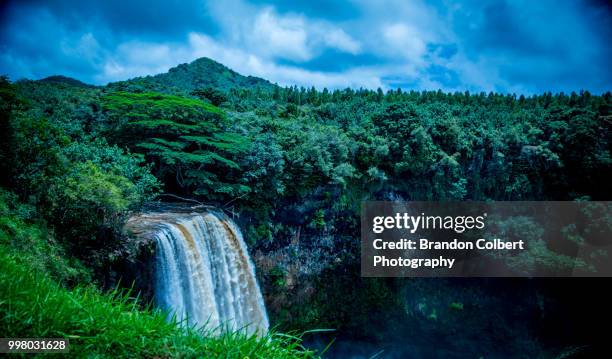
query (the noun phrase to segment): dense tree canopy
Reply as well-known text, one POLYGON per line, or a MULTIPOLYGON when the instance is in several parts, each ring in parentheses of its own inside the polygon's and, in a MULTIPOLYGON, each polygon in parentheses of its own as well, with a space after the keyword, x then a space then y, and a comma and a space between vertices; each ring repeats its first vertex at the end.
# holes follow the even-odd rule
POLYGON ((243 185, 232 183, 227 173, 241 168, 233 159, 248 148, 248 143, 241 135, 227 131, 227 119, 225 113, 218 108, 200 100, 156 93, 137 93, 113 92, 103 97, 103 107, 107 114, 108 128, 103 130, 117 143, 144 154, 150 160, 156 164, 156 174, 173 188, 177 186, 184 191, 214 198, 216 193, 235 195, 248 192, 249 188, 243 185))
MULTIPOLYGON (((0 196, 0 246, 27 258, 32 267, 45 269, 61 282, 102 281, 127 242, 121 230, 126 216, 163 193, 211 204, 235 214, 249 245, 256 251, 278 251, 280 260, 302 261, 301 266, 273 267, 264 277, 278 299, 292 295, 285 282, 286 271, 339 270, 340 276, 331 275, 314 284, 323 290, 312 295, 309 306, 273 311, 276 321, 289 328, 312 328, 327 324, 361 333, 367 319, 337 305, 349 299, 369 311, 400 317, 407 314, 388 311, 401 297, 390 282, 358 280, 360 204, 366 200, 609 200, 611 196, 612 94, 543 94, 526 97, 507 94, 457 92, 347 89, 330 91, 293 87, 283 88, 257 78, 244 77, 206 58, 162 74, 97 87, 59 76, 40 81, 21 81, 12 83, 0 77, 0 170, 2 174, 0 196)), ((577 264, 567 255, 547 246, 538 236, 528 255, 508 265, 570 267, 577 264)), ((514 218, 498 225, 519 235, 538 233, 541 229, 523 218, 514 218)), ((594 223, 590 231, 606 231, 612 224, 597 205, 583 214, 594 223)), ((586 241, 575 228, 566 228, 560 235, 578 251, 586 241)), ((595 267, 606 263, 607 253, 589 252, 595 267)), ((435 309, 425 320, 436 319, 435 309)))
POLYGON ((357 213, 361 200, 397 198, 416 200, 562 200, 610 198, 610 123, 611 93, 595 96, 585 92, 569 95, 548 93, 528 97, 512 95, 401 91, 341 90, 328 91, 293 87, 283 88, 243 77, 203 60, 154 77, 139 78, 99 88, 77 85, 69 81, 25 81, 3 85, 3 123, 6 140, 2 155, 13 163, 9 170, 16 182, 8 184, 24 197, 50 204, 77 189, 64 188, 46 192, 54 183, 69 184, 72 177, 108 182, 108 193, 119 193, 129 200, 100 206, 118 211, 152 194, 160 187, 150 174, 154 174, 167 192, 219 204, 229 203, 254 219, 251 231, 254 238, 284 237, 274 218, 294 216, 297 224, 328 219, 331 229, 339 226, 333 221, 345 211, 357 213), (121 176, 127 183, 111 176, 121 176))

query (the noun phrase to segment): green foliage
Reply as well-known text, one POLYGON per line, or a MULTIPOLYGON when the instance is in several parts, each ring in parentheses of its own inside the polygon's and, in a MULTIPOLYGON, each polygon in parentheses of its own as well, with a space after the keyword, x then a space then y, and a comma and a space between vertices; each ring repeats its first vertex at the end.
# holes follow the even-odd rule
POLYGON ((161 184, 151 173, 152 164, 145 164, 143 156, 137 154, 133 154, 116 146, 111 146, 103 139, 94 139, 90 141, 73 142, 63 149, 63 153, 72 163, 82 163, 89 162, 99 168, 99 170, 108 176, 122 177, 130 182, 127 186, 133 186, 130 197, 137 202, 150 200, 156 196, 160 189, 161 184))
POLYGON ((585 203, 576 219, 576 222, 567 226, 561 230, 562 237, 574 244, 581 258, 589 258, 587 271, 597 272, 598 270, 607 268, 610 253, 606 248, 610 241, 609 235, 612 231, 612 205, 608 202, 599 202, 597 203, 585 203))
MULTIPOLYGON (((281 328, 291 329, 295 328, 314 327, 334 328, 341 332, 362 335, 372 323, 372 316, 380 317, 384 323, 391 323, 397 320, 402 314, 398 295, 394 291, 394 287, 388 278, 357 278, 347 275, 343 268, 338 272, 325 272, 313 279, 315 281, 312 295, 308 300, 309 305, 304 305, 304 298, 291 298, 290 302, 295 304, 284 311, 272 313, 272 320, 282 323, 281 328), (369 315, 355 315, 355 313, 366 313, 369 315)), ((275 286, 273 286, 275 298, 281 298, 285 295, 290 296, 303 296, 303 294, 295 291, 287 293, 290 289, 285 286, 275 286)), ((275 281, 282 275, 284 280, 285 271, 281 268, 272 270, 275 275, 271 279, 275 281)))
POLYGON ((39 271, 32 271, 22 259, 0 252, 0 327, 0 332, 9 337, 64 337, 70 339, 70 357, 102 358, 131 357, 151 358, 156 357, 207 358, 315 358, 314 353, 304 350, 299 337, 272 332, 261 338, 236 332, 215 336, 209 332, 183 327, 176 323, 166 321, 166 314, 159 311, 139 310, 136 302, 126 294, 116 291, 102 295, 97 289, 90 286, 67 290, 59 286, 39 271))
POLYGON ((205 87, 207 88, 193 90, 191 94, 201 99, 209 101, 215 106, 218 106, 228 100, 227 96, 222 92, 214 88, 210 87, 205 87))
POLYGON ((269 273, 270 278, 272 282, 275 287, 282 290, 282 289, 286 287, 286 278, 285 280, 286 273, 284 269, 282 267, 276 266, 269 273))
MULTIPOLYGON (((16 94, 13 104, 5 108, 3 114, 3 125, 8 130, 2 134, 5 146, 2 155, 10 165, 6 171, 7 175, 4 184, 17 194, 21 200, 35 206, 38 214, 45 220, 61 245, 79 257, 93 264, 89 259, 93 249, 99 246, 109 246, 109 236, 101 234, 116 231, 121 224, 122 214, 156 195, 161 185, 150 172, 150 166, 143 163, 143 159, 117 147, 109 146, 105 140, 85 135, 80 127, 64 124, 54 115, 50 119, 35 116, 41 113, 41 106, 35 101, 57 97, 56 92, 47 93, 37 92, 33 102, 19 101, 19 93, 9 84, 4 83, 1 87, 16 94)), ((26 83, 25 87, 31 87, 32 83, 26 83)), ((52 86, 44 83, 43 88, 52 86)))
POLYGON ((522 216, 515 216, 506 218, 502 220, 494 218, 491 219, 491 223, 488 228, 491 232, 502 233, 507 237, 509 241, 526 240, 526 250, 521 252, 514 256, 507 256, 497 253, 491 255, 498 258, 513 270, 519 273, 530 273, 539 268, 549 269, 557 272, 586 269, 587 264, 581 259, 556 252, 548 248, 546 241, 543 240, 544 229, 531 218, 522 216))
POLYGON ((317 229, 322 229, 324 228, 326 224, 325 219, 325 212, 323 209, 320 209, 316 210, 313 217, 311 221, 311 226, 317 229))
POLYGON ((449 308, 454 310, 458 310, 459 311, 464 309, 464 304, 461 302, 453 302, 449 304, 449 308))
MULTIPOLYGON (((20 103, 15 86, 11 84, 5 76, 0 76, 0 172, 5 174, 10 173, 11 164, 10 163, 10 155, 11 147, 9 141, 12 136, 11 120, 10 119, 14 108, 20 107, 20 103)), ((1 176, 0 180, 3 185, 7 185, 10 181, 8 176, 1 176)))
POLYGON ((439 320, 438 319, 438 317, 437 312, 435 308, 433 308, 431 313, 427 316, 427 319, 435 321, 439 320))
POLYGON ((19 97, 24 99, 25 103, 20 109, 27 118, 44 118, 52 125, 74 140, 84 138, 96 131, 100 123, 99 118, 100 114, 100 89, 95 87, 72 85, 68 82, 62 81, 20 81, 15 84, 15 88, 19 97))
POLYGON ((110 148, 102 141, 73 143, 68 136, 45 120, 19 117, 14 119, 11 156, 16 165, 12 168, 18 191, 24 197, 44 208, 50 221, 64 229, 78 223, 77 227, 70 230, 84 230, 90 232, 117 214, 151 197, 159 186, 146 167, 142 167, 142 160, 116 148, 110 148))
POLYGON ((249 147, 243 136, 225 130, 226 118, 222 110, 210 104, 194 99, 156 93, 137 93, 116 92, 104 96, 104 108, 108 111, 111 123, 115 124, 115 131, 110 135, 115 137, 117 142, 130 147, 136 151, 144 152, 147 158, 155 162, 157 176, 164 179, 174 178, 175 184, 185 191, 211 196, 217 193, 229 195, 238 195, 250 191, 247 186, 236 183, 223 182, 218 174, 241 168, 232 158, 243 152, 249 147))
POLYGON ((71 246, 83 247, 97 241, 98 228, 102 226, 113 226, 118 228, 121 224, 119 215, 141 200, 140 195, 135 185, 126 177, 103 171, 90 160, 70 167, 69 171, 63 176, 54 178, 50 181, 47 194, 48 208, 53 217, 53 222, 62 228, 61 232, 64 236, 72 239, 71 246))
POLYGON ((70 138, 59 129, 44 119, 33 119, 23 116, 15 116, 9 124, 11 137, 6 140, 11 145, 7 156, 14 164, 10 170, 13 181, 11 185, 16 186, 25 197, 34 196, 37 202, 45 195, 48 187, 48 180, 57 176, 61 176, 65 169, 66 162, 62 154, 62 149, 70 143, 70 138))
MULTIPOLYGON (((58 278, 78 278, 71 272, 71 255, 86 259, 93 266, 101 264, 83 253, 83 247, 102 256, 113 248, 111 234, 125 212, 154 197, 161 190, 216 203, 241 213, 247 240, 257 248, 275 249, 287 245, 299 232, 299 248, 322 248, 325 241, 326 250, 318 252, 318 259, 331 259, 349 267, 358 257, 359 205, 364 200, 609 200, 611 93, 593 96, 588 93, 526 96, 494 94, 442 93, 441 91, 321 90, 294 87, 282 88, 257 78, 244 77, 207 58, 179 66, 164 74, 92 88, 63 78, 12 84, 0 78, 0 164, 4 174, 2 185, 28 204, 38 220, 11 214, 2 218, 3 244, 19 250, 32 245, 37 268, 53 268, 58 278), (41 255, 48 245, 49 253, 66 258, 68 264, 46 262, 41 255)), ((345 272, 333 283, 320 283, 312 301, 315 305, 284 313, 278 319, 290 327, 318 326, 322 320, 331 327, 353 327, 357 332, 368 325, 353 318, 352 311, 388 314, 398 299, 389 281, 357 281, 345 272), (349 301, 356 306, 343 311, 339 304, 349 301)), ((184 340, 193 343, 218 343, 162 334, 160 344, 139 335, 122 322, 125 335, 143 340, 137 343, 125 337, 128 349, 111 343, 109 331, 99 342, 82 342, 97 347, 134 353, 150 344, 147 354, 161 356, 192 356, 191 346, 183 346, 184 340)), ((543 239, 529 246, 531 253, 508 264, 522 269, 537 266, 567 268, 580 263, 548 247, 543 239)), ((519 217, 501 225, 521 237, 536 233, 539 228, 519 217)), ((80 335, 98 336, 105 328, 114 328, 109 319, 100 319, 100 328, 88 322, 80 335)), ((584 214, 596 224, 589 231, 601 231, 610 226, 596 209, 584 214)), ((562 236, 579 247, 584 240, 575 228, 565 228, 562 236)), ((423 313, 425 318, 432 313, 437 322, 446 321, 447 304, 423 313)), ((600 263, 609 255, 600 251, 588 253, 600 263)), ((103 298, 89 292, 63 292, 62 296, 85 293, 93 298, 103 298)), ((231 339, 221 349, 242 348, 231 339)), ((88 306, 83 294, 75 298, 77 304, 88 306)), ((88 318, 79 310, 75 322, 88 318)), ((53 326, 74 313, 52 320, 53 326)), ((89 309, 103 316, 106 309, 89 309)), ((28 319, 26 310, 15 316, 28 319)))
POLYGON ((169 70, 169 72, 153 76, 141 77, 125 81, 115 83, 108 85, 114 90, 137 92, 147 92, 151 91, 158 92, 182 95, 188 94, 195 90, 208 88, 212 88, 227 92, 234 89, 255 88, 260 88, 270 92, 273 86, 267 81, 259 78, 248 76, 243 76, 224 66, 208 58, 200 58, 188 64, 182 64, 169 70))
POLYGON ((19 256, 33 271, 45 273, 61 283, 70 284, 89 281, 89 273, 76 259, 72 258, 54 238, 44 223, 39 220, 37 210, 32 206, 19 203, 17 196, 0 188, 0 250, 13 255, 19 256))

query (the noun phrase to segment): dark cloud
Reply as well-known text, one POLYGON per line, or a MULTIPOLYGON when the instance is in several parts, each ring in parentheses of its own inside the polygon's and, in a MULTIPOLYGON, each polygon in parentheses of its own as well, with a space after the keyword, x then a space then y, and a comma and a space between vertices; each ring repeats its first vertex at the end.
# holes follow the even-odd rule
POLYGON ((36 0, 27 0, 23 1, 8 1, 5 6, 6 16, 9 21, 31 16, 31 12, 41 8, 48 11, 55 17, 61 20, 62 26, 71 31, 79 31, 83 29, 101 26, 112 29, 112 35, 135 35, 147 37, 168 38, 183 34, 188 31, 213 32, 217 30, 213 19, 209 17, 205 1, 201 0, 131 0, 127 1, 95 0, 80 1, 76 0, 56 0, 52 1, 36 0))
POLYGON ((23 0, 0 2, 0 71, 16 79, 21 77, 38 78, 55 74, 64 74, 91 83, 101 83, 165 70, 171 66, 203 56, 209 56, 243 73, 264 77, 278 83, 335 87, 351 86, 455 90, 517 92, 572 91, 586 88, 597 94, 611 89, 612 75, 608 64, 612 54, 609 40, 612 36, 611 8, 607 1, 529 1, 525 0, 486 2, 475 0, 462 1, 440 0, 431 2, 388 0, 375 1, 303 1, 229 0, 221 2, 211 0, 57 1, 23 0))
POLYGON ((457 88, 461 86, 461 81, 458 73, 443 66, 437 65, 432 65, 427 68, 427 72, 433 81, 435 81, 441 84, 447 88, 457 88))

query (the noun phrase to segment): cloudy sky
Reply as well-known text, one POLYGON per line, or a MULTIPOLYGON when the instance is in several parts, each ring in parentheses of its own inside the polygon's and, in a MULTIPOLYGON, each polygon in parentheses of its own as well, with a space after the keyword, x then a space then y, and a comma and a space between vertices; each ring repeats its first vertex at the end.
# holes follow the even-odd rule
POLYGON ((0 73, 8 74, 11 79, 28 78, 36 79, 55 74, 67 75, 89 83, 99 84, 167 71, 171 67, 206 55, 243 74, 258 76, 283 85, 298 85, 334 88, 346 87, 461 90, 531 93, 588 90, 596 94, 612 90, 612 9, 605 1, 584 0, 450 1, 371 0, 335 1, 312 0, 298 1, 218 0, 102 0, 10 1, 0 0, 0 73))

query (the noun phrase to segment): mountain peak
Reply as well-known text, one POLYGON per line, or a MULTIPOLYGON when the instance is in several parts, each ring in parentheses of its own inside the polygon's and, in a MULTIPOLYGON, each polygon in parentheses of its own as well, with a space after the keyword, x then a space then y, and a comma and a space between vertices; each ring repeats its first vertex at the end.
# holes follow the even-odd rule
POLYGON ((58 83, 65 84, 77 87, 94 87, 79 80, 69 77, 61 75, 53 75, 41 79, 37 81, 51 83, 58 83))
POLYGON ((268 81, 260 78, 249 76, 244 76, 213 60, 207 57, 203 57, 195 60, 190 63, 184 63, 170 69, 168 72, 152 76, 140 77, 124 81, 111 84, 109 86, 122 89, 130 89, 136 86, 151 90, 162 92, 179 93, 189 93, 194 90, 209 87, 215 88, 224 91, 228 91, 233 88, 244 87, 252 87, 271 88, 275 86, 268 81))

